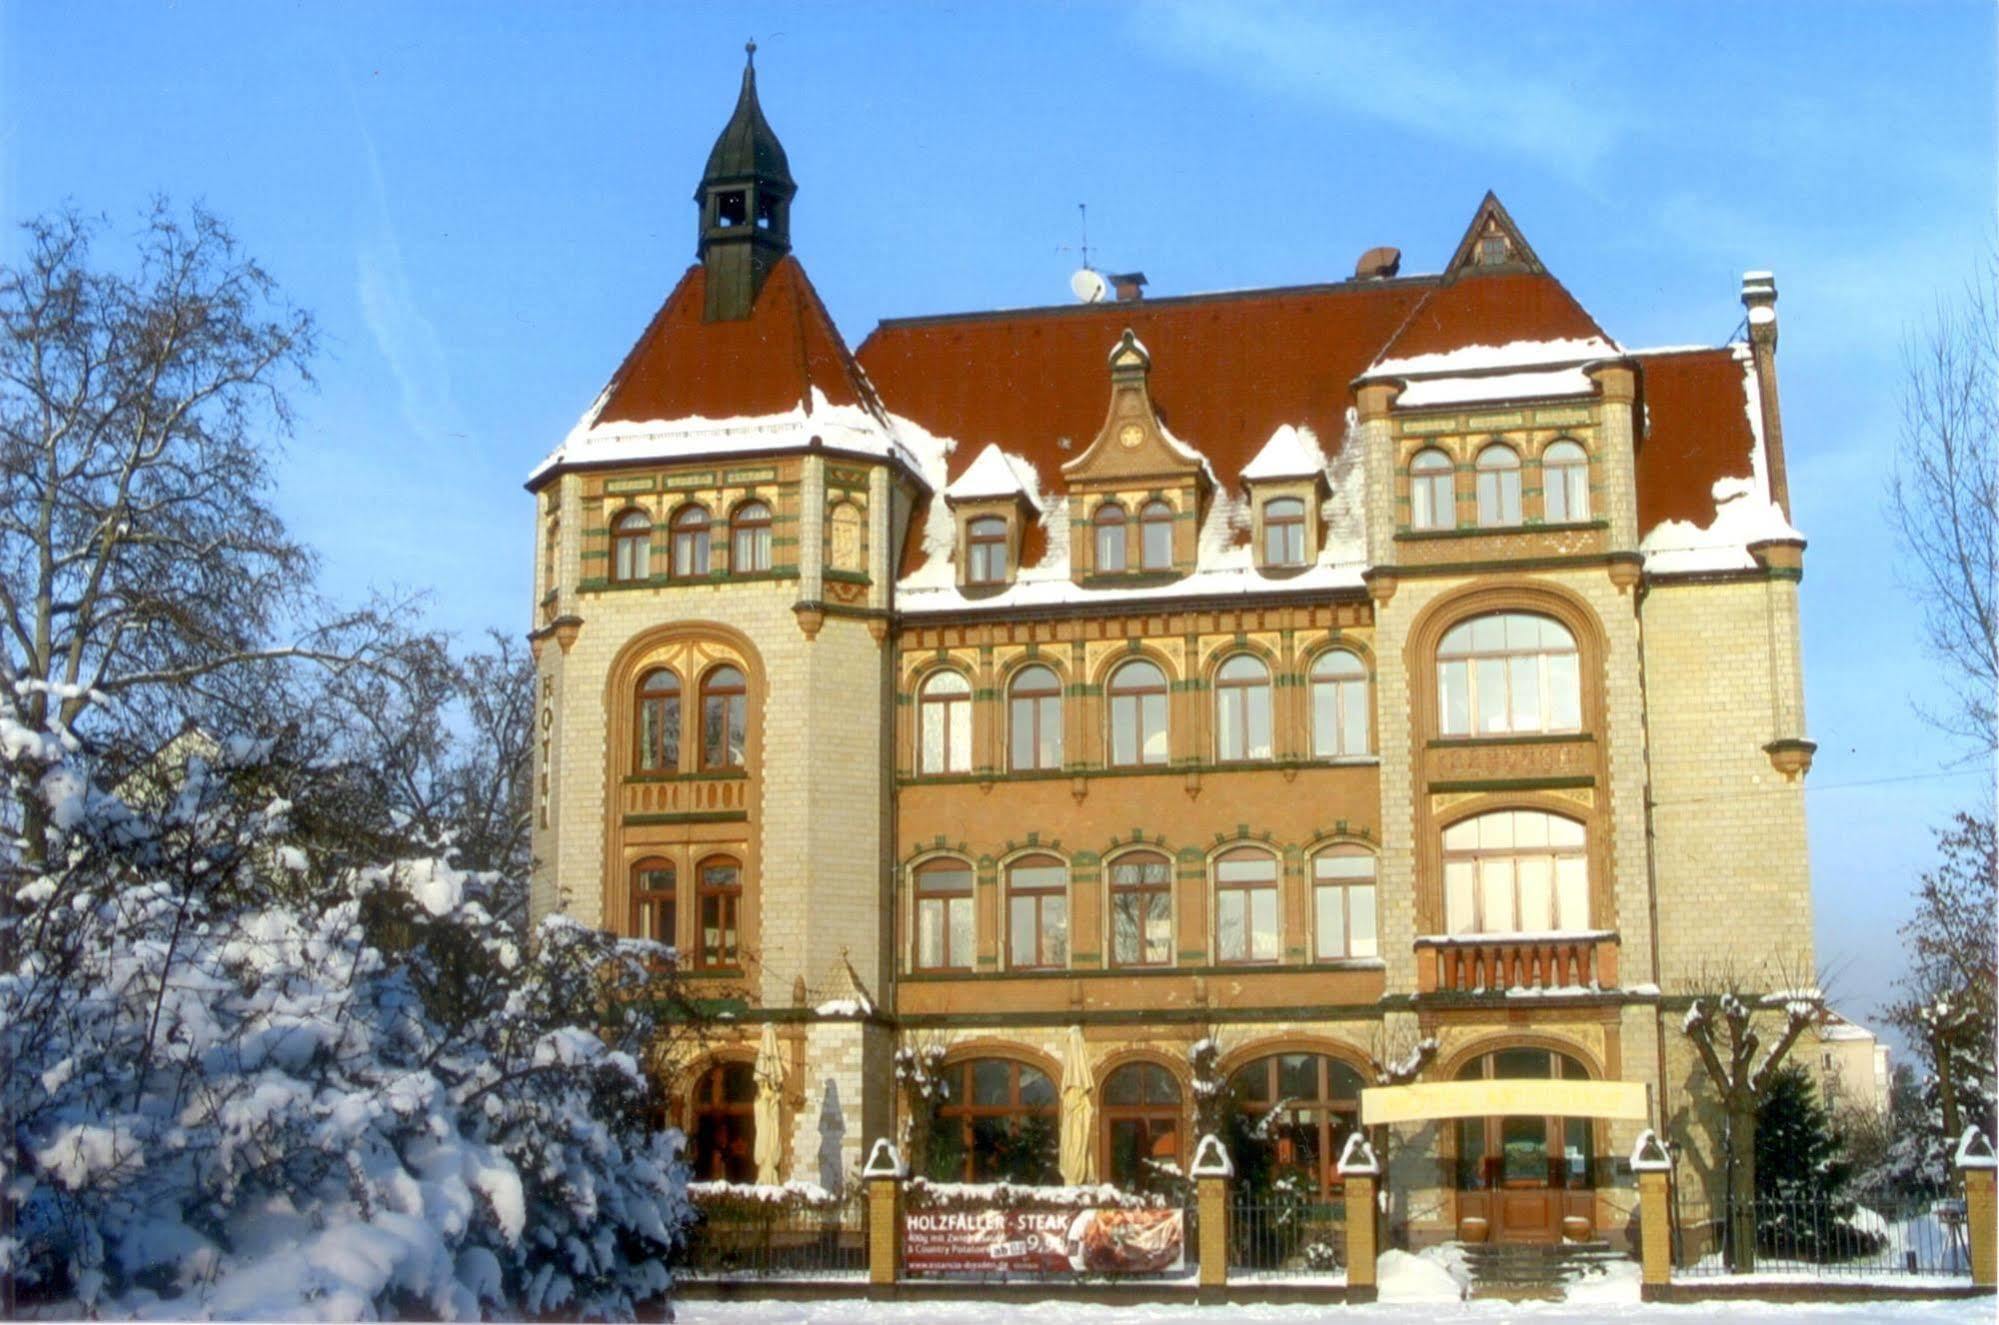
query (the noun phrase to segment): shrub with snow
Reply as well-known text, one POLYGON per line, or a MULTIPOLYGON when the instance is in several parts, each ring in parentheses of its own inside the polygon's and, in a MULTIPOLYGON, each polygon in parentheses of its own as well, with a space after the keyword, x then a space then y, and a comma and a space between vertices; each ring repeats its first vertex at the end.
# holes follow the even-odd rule
POLYGON ((143 813, 95 790, 45 745, 7 761, 14 782, 55 791, 61 832, 47 865, 17 872, 0 916, 0 1105, 12 1142, 0 1150, 0 1190, 13 1235, 0 1240, 0 1264, 26 1305, 40 1300, 65 1313, 335 1319, 413 1314, 461 1319, 491 1313, 626 1317, 668 1289, 667 1256, 688 1214, 678 1134, 652 1131, 642 1120, 648 1086, 638 1058, 671 991, 656 946, 611 938, 552 916, 525 943, 488 911, 499 880, 428 860, 308 877, 314 865, 286 842, 287 804, 247 797, 257 750, 226 747, 213 764, 191 759, 178 795, 143 813))

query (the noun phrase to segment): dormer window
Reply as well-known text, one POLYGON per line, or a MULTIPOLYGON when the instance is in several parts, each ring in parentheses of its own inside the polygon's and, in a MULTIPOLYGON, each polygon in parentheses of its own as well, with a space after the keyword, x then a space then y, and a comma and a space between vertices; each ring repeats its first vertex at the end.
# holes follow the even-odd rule
POLYGON ((709 560, 711 523, 708 511, 698 504, 690 504, 676 512, 672 520, 672 574, 679 579, 709 574, 709 560))
POLYGON ((1094 534, 1094 570, 1099 573, 1121 573, 1127 569, 1127 516, 1122 505, 1114 501, 1107 501, 1098 506, 1093 520, 1094 534))
POLYGON ((1447 530, 1456 526, 1454 465, 1450 456, 1440 449, 1428 448, 1417 453, 1410 462, 1411 524, 1417 530, 1447 530))
POLYGON ((1482 449, 1476 459, 1476 499, 1479 526, 1489 528, 1518 526, 1521 522, 1521 467, 1518 453, 1504 444, 1495 443, 1482 449))
POLYGON ((631 510, 619 516, 613 526, 612 580, 621 583, 631 583, 646 580, 650 575, 649 557, 652 526, 650 518, 643 511, 631 510))
POLYGON ((1173 564, 1173 531, 1174 513, 1172 507, 1162 499, 1146 503, 1141 512, 1141 569, 1148 571, 1169 571, 1173 564))
POLYGON ((1264 505, 1264 562, 1268 567, 1302 567, 1306 559, 1305 503, 1299 498, 1276 498, 1264 505))
POLYGON ((1006 582, 1008 568, 1006 520, 998 517, 980 517, 969 521, 966 527, 966 583, 974 585, 995 585, 1006 582))

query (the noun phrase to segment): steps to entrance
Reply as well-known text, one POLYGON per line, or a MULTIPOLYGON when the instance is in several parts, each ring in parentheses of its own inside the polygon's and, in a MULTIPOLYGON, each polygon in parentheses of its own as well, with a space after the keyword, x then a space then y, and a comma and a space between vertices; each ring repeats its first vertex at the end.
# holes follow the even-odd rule
POLYGON ((1604 1265, 1629 1259, 1604 1241, 1584 1243, 1542 1244, 1460 1244, 1470 1281, 1466 1296, 1471 1299, 1534 1300, 1563 1300, 1568 1284, 1603 1271, 1604 1265))

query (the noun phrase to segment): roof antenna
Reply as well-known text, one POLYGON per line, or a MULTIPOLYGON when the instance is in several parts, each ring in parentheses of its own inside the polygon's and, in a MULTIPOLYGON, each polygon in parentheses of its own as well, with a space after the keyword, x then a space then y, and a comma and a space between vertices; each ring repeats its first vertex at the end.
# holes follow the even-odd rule
POLYGON ((1078 205, 1081 224, 1081 249, 1082 265, 1086 268, 1090 268, 1087 228, 1087 203, 1080 201, 1078 205))
POLYGON ((1078 207, 1081 220, 1082 240, 1082 266, 1071 276, 1070 285, 1072 292, 1082 303, 1100 303, 1110 291, 1109 282, 1090 265, 1087 235, 1087 203, 1079 203, 1078 207))

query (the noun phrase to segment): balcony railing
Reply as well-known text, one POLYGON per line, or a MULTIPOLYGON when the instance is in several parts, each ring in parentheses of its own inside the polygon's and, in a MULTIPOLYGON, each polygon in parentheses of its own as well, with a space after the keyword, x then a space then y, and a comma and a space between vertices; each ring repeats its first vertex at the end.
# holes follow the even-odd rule
POLYGON ((1513 990, 1586 991, 1617 986, 1617 936, 1609 930, 1554 934, 1425 936, 1416 940, 1419 993, 1499 993, 1513 990))
POLYGON ((624 815, 692 815, 741 813, 748 804, 748 779, 739 773, 717 776, 684 776, 669 778, 628 778, 622 786, 621 808, 624 815))

